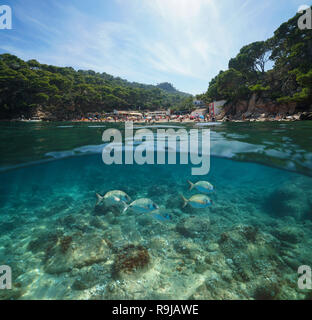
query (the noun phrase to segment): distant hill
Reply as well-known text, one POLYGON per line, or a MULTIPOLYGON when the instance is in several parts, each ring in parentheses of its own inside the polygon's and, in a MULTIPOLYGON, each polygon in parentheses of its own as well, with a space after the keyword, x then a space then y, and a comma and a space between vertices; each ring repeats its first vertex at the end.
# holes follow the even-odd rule
POLYGON ((164 82, 159 84, 158 83, 157 87, 169 93, 172 93, 177 94, 183 96, 190 96, 192 95, 184 92, 182 92, 176 89, 172 84, 167 82, 164 82))

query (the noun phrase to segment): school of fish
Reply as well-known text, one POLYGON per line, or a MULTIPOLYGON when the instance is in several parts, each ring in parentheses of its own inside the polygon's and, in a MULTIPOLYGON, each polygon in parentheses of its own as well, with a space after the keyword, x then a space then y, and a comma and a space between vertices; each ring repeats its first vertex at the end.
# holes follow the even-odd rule
MULTIPOLYGON (((96 205, 100 205, 103 202, 107 206, 122 206, 122 214, 130 210, 131 210, 139 214, 146 214, 158 210, 159 206, 150 199, 146 198, 142 198, 132 201, 131 197, 124 192, 119 190, 113 190, 108 192, 103 196, 97 193, 96 192, 97 200, 96 205)), ((212 205, 213 201, 209 198, 207 194, 213 193, 214 189, 213 185, 207 181, 199 181, 195 183, 188 181, 189 187, 189 191, 196 189, 199 193, 192 196, 188 199, 181 195, 183 202, 183 208, 188 205, 196 209, 203 209, 208 207, 212 205)), ((157 213, 158 219, 162 218, 167 219, 158 214, 157 213)))

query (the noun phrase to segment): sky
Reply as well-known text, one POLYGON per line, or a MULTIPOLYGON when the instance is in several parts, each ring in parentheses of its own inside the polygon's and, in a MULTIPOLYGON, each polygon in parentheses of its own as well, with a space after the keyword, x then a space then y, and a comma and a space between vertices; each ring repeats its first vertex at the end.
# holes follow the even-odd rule
POLYGON ((0 5, 9 5, 12 9, 12 30, 0 30, 0 53, 11 53, 25 60, 35 59, 42 63, 60 66, 71 66, 77 69, 90 69, 99 72, 104 72, 132 81, 149 84, 157 84, 163 82, 170 82, 179 90, 194 94, 205 92, 211 79, 221 71, 227 69, 229 59, 236 56, 241 47, 255 41, 265 40, 273 35, 274 31, 284 22, 294 16, 301 5, 312 5, 312 0, 146 0, 13 0, 0 0, 0 5))

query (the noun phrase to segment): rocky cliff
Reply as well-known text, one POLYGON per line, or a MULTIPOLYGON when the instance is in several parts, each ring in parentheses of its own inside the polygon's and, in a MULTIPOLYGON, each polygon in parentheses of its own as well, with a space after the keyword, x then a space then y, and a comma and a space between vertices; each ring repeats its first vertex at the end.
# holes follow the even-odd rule
POLYGON ((281 119, 290 120, 312 120, 312 105, 310 106, 301 105, 297 103, 278 103, 266 98, 260 97, 254 93, 249 100, 241 100, 234 103, 230 103, 226 104, 221 114, 217 118, 217 120, 261 120, 283 120, 281 119))

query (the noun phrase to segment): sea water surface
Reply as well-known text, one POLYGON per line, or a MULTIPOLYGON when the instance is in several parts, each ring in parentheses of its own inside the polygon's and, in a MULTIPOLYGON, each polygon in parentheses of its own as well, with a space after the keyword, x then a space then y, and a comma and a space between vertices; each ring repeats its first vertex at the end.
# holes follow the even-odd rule
POLYGON ((104 144, 101 139, 104 130, 111 127, 123 130, 124 124, 98 123, 29 123, 1 122, 0 127, 0 265, 9 265, 12 269, 12 290, 0 290, 0 299, 306 299, 311 297, 311 291, 298 289, 298 266, 303 265, 312 266, 312 122, 242 123, 135 125, 135 129, 147 128, 156 132, 157 128, 211 129, 211 160, 209 173, 204 176, 191 176, 192 165, 107 165, 103 163, 101 154, 104 144), (111 190, 123 190, 133 199, 150 198, 159 206, 159 210, 146 214, 139 214, 130 210, 123 213, 123 208, 96 204, 96 192, 102 195, 111 190), (188 181, 206 180, 213 184, 215 190, 209 195, 214 204, 206 209, 194 209, 189 205, 183 208, 182 194, 187 199, 199 192, 189 189, 188 181))

